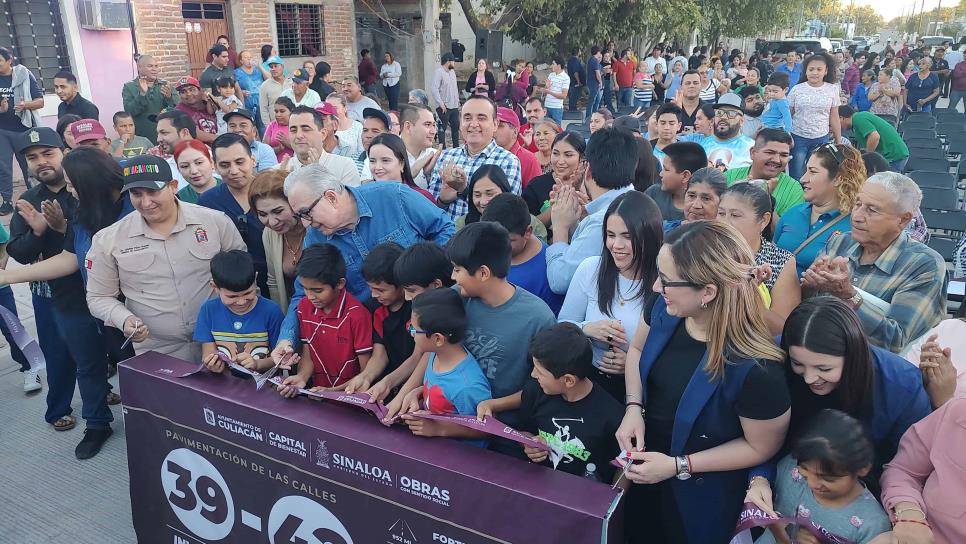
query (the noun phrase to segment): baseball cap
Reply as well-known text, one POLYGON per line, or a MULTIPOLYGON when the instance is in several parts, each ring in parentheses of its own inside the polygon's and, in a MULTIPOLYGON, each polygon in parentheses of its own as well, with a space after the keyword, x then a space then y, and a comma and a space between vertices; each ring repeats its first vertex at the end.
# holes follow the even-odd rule
POLYGON ((388 115, 383 110, 376 108, 363 108, 363 118, 377 118, 381 120, 384 124, 387 130, 391 127, 392 123, 388 115))
POLYGON ((192 85, 200 89, 201 85, 197 79, 191 76, 182 76, 176 80, 175 88, 180 91, 183 87, 187 86, 192 85))
POLYGON ((640 119, 631 115, 623 115, 615 119, 612 124, 613 128, 616 128, 640 133, 640 119))
POLYGON ((519 116, 514 111, 509 108, 503 107, 497 107, 497 118, 499 122, 506 122, 512 125, 515 129, 519 130, 521 126, 519 116))
POLYGON ((107 137, 105 129, 97 120, 91 119, 82 119, 70 124, 69 129, 76 145, 86 141, 103 139, 107 137))
POLYGON ((244 117, 252 122, 253 124, 257 122, 255 120, 255 114, 251 110, 240 108, 232 112, 225 113, 223 118, 226 123, 231 117, 240 116, 244 117))
POLYGON ((265 62, 269 65, 276 64, 284 64, 281 58, 277 56, 273 56, 268 58, 265 62))
POLYGON ((323 101, 316 105, 314 109, 323 115, 330 116, 338 116, 338 112, 333 104, 323 101))
POLYGON ((451 61, 455 61, 455 57, 452 53, 448 52, 442 54, 441 59, 441 64, 444 63, 451 61))
POLYGON ((168 185, 173 178, 168 162, 162 158, 150 155, 141 155, 127 160, 123 167, 124 184, 122 188, 122 193, 135 188, 142 188, 154 190, 159 190, 168 185))
POLYGON ((310 78, 306 70, 300 68, 293 71, 291 76, 293 81, 300 82, 308 82, 310 78))
POLYGON ((732 107, 741 111, 743 107, 743 99, 737 94, 732 92, 728 92, 719 97, 717 103, 712 106, 716 109, 720 109, 726 107, 732 107))
POLYGON ((19 135, 15 143, 16 151, 20 153, 31 147, 46 147, 63 149, 64 145, 59 135, 53 129, 46 127, 40 127, 31 129, 19 135))

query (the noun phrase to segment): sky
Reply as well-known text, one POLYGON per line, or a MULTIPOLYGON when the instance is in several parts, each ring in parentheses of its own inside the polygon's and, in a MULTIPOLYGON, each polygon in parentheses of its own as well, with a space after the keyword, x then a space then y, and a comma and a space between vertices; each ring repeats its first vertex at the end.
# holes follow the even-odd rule
MULTIPOLYGON (((855 0, 855 5, 868 5, 872 7, 887 21, 904 14, 908 14, 914 5, 916 14, 922 5, 922 0, 855 0)), ((936 7, 940 3, 939 0, 925 0, 925 8, 927 11, 936 7)), ((942 4, 948 6, 958 5, 959 0, 942 0, 942 4)), ((843 5, 848 5, 848 0, 842 0, 843 5)))

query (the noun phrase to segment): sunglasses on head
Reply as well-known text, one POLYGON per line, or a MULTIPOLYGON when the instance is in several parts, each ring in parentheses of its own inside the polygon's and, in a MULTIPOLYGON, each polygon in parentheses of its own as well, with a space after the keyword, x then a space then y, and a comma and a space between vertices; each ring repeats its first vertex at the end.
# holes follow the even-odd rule
POLYGON ((841 164, 845 159, 844 155, 837 145, 831 142, 822 145, 817 148, 817 150, 824 150, 831 154, 837 163, 837 164, 841 164))

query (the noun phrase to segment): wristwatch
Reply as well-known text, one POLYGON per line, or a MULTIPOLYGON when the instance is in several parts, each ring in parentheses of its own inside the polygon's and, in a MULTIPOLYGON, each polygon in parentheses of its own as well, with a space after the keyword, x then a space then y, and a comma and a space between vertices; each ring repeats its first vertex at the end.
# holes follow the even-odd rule
POLYGON ((692 475, 690 469, 690 465, 686 456, 679 456, 675 458, 677 471, 676 474, 676 478, 683 481, 689 479, 692 475))
POLYGON ((850 297, 845 302, 854 310, 858 309, 858 307, 863 303, 863 298, 860 291, 856 290, 854 295, 850 297))

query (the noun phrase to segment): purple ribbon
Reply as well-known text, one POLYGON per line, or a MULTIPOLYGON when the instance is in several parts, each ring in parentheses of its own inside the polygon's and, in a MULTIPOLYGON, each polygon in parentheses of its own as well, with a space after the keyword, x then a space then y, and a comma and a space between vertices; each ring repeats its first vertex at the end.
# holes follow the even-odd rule
MULTIPOLYGON (((361 408, 373 414, 380 421, 386 417, 386 409, 383 405, 369 401, 369 395, 365 393, 355 393, 351 394, 339 391, 329 391, 325 390, 313 391, 303 388, 299 388, 298 392, 307 396, 327 400, 344 403, 361 408)), ((279 386, 283 386, 283 379, 279 377, 274 377, 268 381, 279 386)))
POLYGON ((494 436, 500 437, 548 452, 552 450, 549 445, 526 434, 512 428, 492 417, 488 417, 481 421, 475 416, 448 414, 439 414, 423 411, 419 411, 408 414, 416 417, 455 424, 494 436))
POLYGON ((833 534, 806 517, 783 516, 778 518, 771 517, 753 503, 745 503, 736 528, 736 536, 754 527, 764 527, 776 524, 789 524, 798 525, 800 529, 807 530, 824 544, 855 544, 854 542, 843 537, 833 534))
POLYGON ((254 380, 256 390, 260 390, 264 385, 274 374, 278 367, 274 367, 270 370, 263 373, 251 370, 233 361, 226 355, 220 351, 216 351, 216 356, 228 366, 232 369, 244 374, 250 375, 254 380))
POLYGON ((46 361, 43 353, 37 341, 29 335, 20 319, 12 312, 4 307, 0 306, 0 316, 6 324, 15 343, 22 352, 28 361, 31 371, 35 372, 46 368, 46 361))

